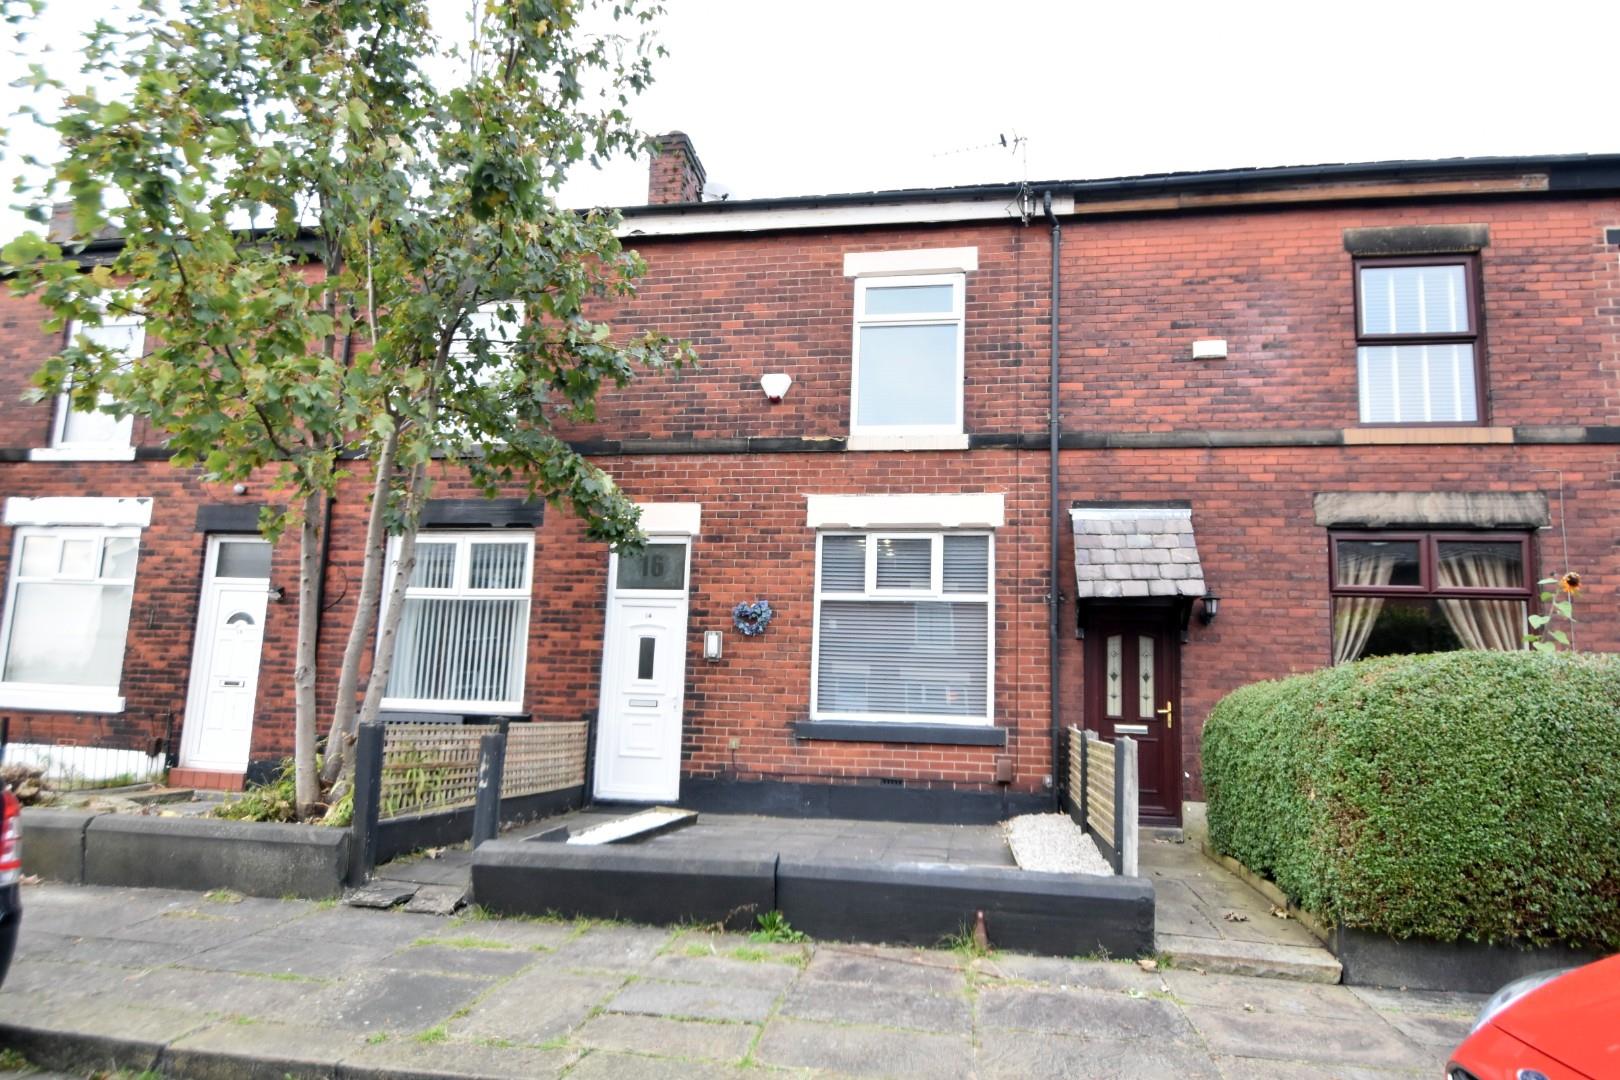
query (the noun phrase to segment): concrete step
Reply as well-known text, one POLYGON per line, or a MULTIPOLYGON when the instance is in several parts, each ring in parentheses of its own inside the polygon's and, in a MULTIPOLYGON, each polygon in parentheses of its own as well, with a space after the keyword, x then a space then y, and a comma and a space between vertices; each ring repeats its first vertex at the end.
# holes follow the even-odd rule
POLYGON ((1325 947, 1298 946, 1159 933, 1156 937, 1158 952, 1172 958, 1176 968, 1196 968, 1211 973, 1263 977, 1304 982, 1334 984, 1341 981, 1342 965, 1325 947))

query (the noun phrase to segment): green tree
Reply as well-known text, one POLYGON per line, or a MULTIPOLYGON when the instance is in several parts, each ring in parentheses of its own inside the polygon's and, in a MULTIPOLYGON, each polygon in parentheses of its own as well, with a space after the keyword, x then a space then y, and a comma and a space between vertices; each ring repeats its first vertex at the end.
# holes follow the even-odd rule
POLYGON ((261 523, 268 538, 294 528, 299 536, 298 641, 294 676, 296 799, 301 817, 319 810, 323 788, 341 780, 356 722, 375 715, 387 683, 421 509, 436 478, 462 474, 488 496, 515 486, 576 512, 592 539, 623 547, 641 542, 636 510, 610 479, 554 435, 555 422, 590 420, 599 389, 628 382, 638 369, 687 364, 690 350, 656 333, 618 335, 591 312, 633 292, 644 263, 616 239, 617 214, 561 210, 554 195, 570 167, 645 147, 625 109, 651 79, 653 7, 630 0, 473 0, 468 44, 442 49, 424 0, 149 0, 126 26, 98 25, 83 51, 90 90, 71 90, 36 69, 32 83, 61 100, 53 187, 71 196, 75 237, 115 230, 124 240, 108 263, 87 267, 80 244, 57 246, 30 232, 5 248, 17 290, 37 294, 57 329, 71 320, 94 325, 106 312, 141 314, 155 347, 131 364, 79 337, 37 374, 38 394, 69 393, 76 407, 142 416, 165 434, 176 465, 225 483, 269 475, 286 505, 261 523), (371 497, 364 566, 336 688, 323 775, 316 773, 319 577, 323 504, 357 466, 369 471, 371 497), (378 626, 389 536, 399 540, 389 614, 378 626), (357 700, 367 645, 375 631, 378 644, 363 702, 357 700))

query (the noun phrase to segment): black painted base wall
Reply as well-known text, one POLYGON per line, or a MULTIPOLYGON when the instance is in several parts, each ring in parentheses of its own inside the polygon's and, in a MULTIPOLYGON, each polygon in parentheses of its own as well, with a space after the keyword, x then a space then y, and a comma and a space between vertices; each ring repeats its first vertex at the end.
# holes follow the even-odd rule
MULTIPOLYGON (((474 808, 469 806, 443 812, 402 816, 379 821, 376 860, 379 865, 397 857, 426 848, 450 846, 468 841, 472 834, 474 808)), ((578 809, 585 803, 583 786, 502 800, 501 825, 516 825, 578 809)))
POLYGON ((1579 966, 1599 958, 1600 953, 1559 946, 1523 949, 1505 945, 1487 945, 1475 942, 1443 942, 1421 939, 1401 939, 1343 927, 1334 929, 1330 946, 1341 962, 1345 985, 1396 987, 1419 990, 1442 990, 1491 993, 1518 977, 1557 968, 1579 966))
POLYGON ((1021 814, 1052 812, 1055 806, 1050 796, 1015 793, 971 792, 876 785, 845 785, 682 778, 679 806, 706 812, 808 818, 838 818, 948 824, 993 824, 1021 814))

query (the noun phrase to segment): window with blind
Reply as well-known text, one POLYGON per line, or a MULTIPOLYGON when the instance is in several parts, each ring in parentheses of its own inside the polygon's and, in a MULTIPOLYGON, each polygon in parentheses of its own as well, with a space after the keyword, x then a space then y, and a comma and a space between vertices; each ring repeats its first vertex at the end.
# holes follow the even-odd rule
POLYGON ((406 594, 395 656, 384 704, 390 708, 472 712, 516 712, 521 710, 532 569, 532 533, 489 530, 469 533, 422 532, 418 537, 416 563, 406 594))
POLYGON ((1356 264, 1357 285, 1358 379, 1362 423, 1475 423, 1481 418, 1478 370, 1479 331, 1475 265, 1471 256, 1445 260, 1431 259, 1363 260, 1356 264))
POLYGON ((906 533, 826 533, 819 535, 812 698, 814 719, 990 723, 993 641, 993 538, 987 533, 906 533))
POLYGON ((851 433, 858 435, 941 435, 962 433, 964 274, 865 278, 856 281, 855 347, 851 433))
POLYGON ((0 653, 0 691, 25 691, 37 697, 33 704, 47 708, 101 708, 91 703, 97 696, 112 697, 118 694, 130 616, 140 534, 139 529, 49 528, 25 527, 16 529, 0 653), (60 701, 52 703, 49 696, 58 694, 60 701))

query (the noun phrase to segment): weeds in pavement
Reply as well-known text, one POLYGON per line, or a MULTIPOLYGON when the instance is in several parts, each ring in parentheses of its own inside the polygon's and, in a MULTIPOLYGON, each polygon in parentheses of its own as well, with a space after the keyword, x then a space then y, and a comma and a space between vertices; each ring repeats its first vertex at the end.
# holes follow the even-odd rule
POLYGON ((758 929, 749 935, 751 941, 768 943, 795 944, 807 942, 809 936, 792 927, 781 911, 772 911, 757 916, 758 929))

